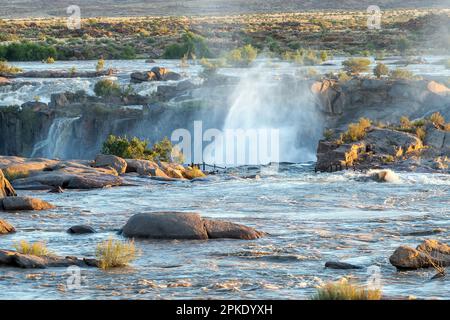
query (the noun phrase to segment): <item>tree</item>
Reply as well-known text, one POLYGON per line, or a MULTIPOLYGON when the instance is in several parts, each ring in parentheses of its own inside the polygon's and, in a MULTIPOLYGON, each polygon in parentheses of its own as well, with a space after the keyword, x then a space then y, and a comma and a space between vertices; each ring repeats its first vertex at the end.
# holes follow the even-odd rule
POLYGON ((102 58, 100 58, 97 63, 96 67, 96 71, 99 72, 101 72, 104 68, 105 64, 105 60, 102 58))
POLYGON ((402 37, 398 40, 397 45, 397 49, 399 50, 403 57, 404 54, 405 55, 407 50, 411 48, 411 43, 406 37, 402 37))
POLYGON ((120 96, 121 94, 121 90, 120 85, 116 82, 112 80, 108 79, 102 79, 97 82, 94 87, 94 91, 96 95, 101 97, 114 96, 120 96))
POLYGON ((352 58, 343 62, 344 70, 349 74, 353 75, 357 75, 363 72, 368 72, 371 62, 369 59, 363 58, 352 58))

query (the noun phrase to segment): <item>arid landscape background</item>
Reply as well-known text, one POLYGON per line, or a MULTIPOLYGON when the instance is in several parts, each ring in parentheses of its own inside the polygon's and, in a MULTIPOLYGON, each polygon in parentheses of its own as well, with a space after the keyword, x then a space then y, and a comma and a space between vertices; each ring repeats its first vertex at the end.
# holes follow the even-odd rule
POLYGON ((261 0, 187 0, 183 1, 175 0, 154 0, 150 1, 136 0, 125 1, 109 0, 96 1, 84 0, 12 0, 10 1, 2 1, 0 8, 0 17, 7 18, 65 16, 67 7, 71 5, 79 5, 82 9, 82 17, 109 16, 182 15, 213 15, 222 14, 292 12, 307 10, 328 10, 332 9, 353 10, 363 10, 372 5, 378 5, 381 9, 404 8, 450 8, 450 0, 430 0, 426 1, 412 0, 380 0, 376 1, 368 0, 346 0, 342 1, 330 0, 275 0, 271 1, 261 0))

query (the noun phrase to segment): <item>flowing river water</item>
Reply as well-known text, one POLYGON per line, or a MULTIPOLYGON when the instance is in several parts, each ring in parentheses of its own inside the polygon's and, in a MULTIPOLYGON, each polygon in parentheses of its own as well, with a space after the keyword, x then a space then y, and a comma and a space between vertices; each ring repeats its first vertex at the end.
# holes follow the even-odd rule
MULTIPOLYGON (((69 190, 61 194, 32 191, 19 191, 19 195, 32 195, 57 205, 57 209, 41 212, 1 213, 1 217, 15 226, 19 232, 0 237, 0 247, 9 249, 20 240, 45 241, 48 248, 56 254, 94 257, 97 243, 110 238, 123 239, 117 232, 131 216, 139 212, 171 210, 197 212, 206 217, 218 218, 244 224, 269 233, 267 237, 252 241, 229 240, 189 241, 169 241, 135 240, 140 253, 130 267, 109 271, 87 268, 81 270, 81 286, 72 290, 65 285, 72 272, 64 268, 52 268, 41 270, 29 270, 2 268, 0 274, 0 299, 199 299, 214 298, 237 299, 307 299, 315 292, 317 285, 346 276, 364 285, 370 277, 368 267, 379 266, 383 294, 392 298, 412 296, 429 299, 450 299, 450 277, 431 280, 435 273, 432 269, 398 272, 389 262, 389 257, 399 245, 417 246, 424 239, 435 238, 448 243, 450 239, 450 179, 449 175, 399 172, 400 180, 394 183, 379 183, 363 179, 364 174, 351 171, 335 173, 315 173, 313 161, 299 164, 281 164, 277 169, 240 167, 226 174, 211 175, 206 181, 182 182, 163 182, 132 176, 126 179, 138 185, 85 191, 69 190), (330 270, 323 266, 329 260, 350 262, 364 267, 357 270, 330 270), (99 233, 75 236, 65 233, 69 227, 78 224, 92 225, 99 233), (256 172, 260 173, 261 179, 243 179, 238 177, 256 172)), ((68 79, 60 80, 62 87, 89 88, 92 80, 68 79)), ((37 91, 12 98, 17 102, 28 99, 27 95, 39 93, 46 100, 51 90, 44 83, 37 91)), ((129 68, 129 62, 115 62, 115 67, 129 68)), ((4 105, 9 97, 7 93, 1 93, 1 101, 4 105)), ((191 67, 193 78, 199 68, 191 67)), ((149 90, 153 84, 145 84, 143 90, 149 90)), ((29 68, 38 68, 39 64, 30 64, 29 68)), ((24 62, 21 67, 28 68, 24 62)))
POLYGON ((88 268, 81 271, 82 276, 81 287, 76 290, 65 290, 66 282, 71 273, 64 268, 40 270, 3 269, 0 278, 0 298, 62 299, 125 298, 147 299, 172 298, 286 299, 308 298, 319 284, 345 276, 364 284, 370 278, 366 268, 374 265, 380 267, 383 293, 389 297, 450 298, 450 282, 448 278, 430 280, 434 274, 433 270, 398 272, 387 260, 397 246, 404 244, 415 246, 425 238, 436 238, 448 242, 450 235, 450 179, 449 175, 401 173, 398 183, 383 183, 361 181, 360 174, 352 172, 316 174, 311 163, 280 166, 279 171, 264 170, 260 180, 233 178, 228 175, 211 176, 208 181, 164 183, 142 178, 131 178, 140 187, 123 187, 86 191, 67 191, 63 194, 31 193, 57 205, 57 209, 40 213, 3 213, 2 216, 18 228, 18 233, 0 237, 0 247, 9 248, 22 239, 33 241, 46 240, 48 248, 60 255, 94 256, 97 243, 110 237, 121 239, 117 232, 131 215, 139 212, 167 210, 194 211, 208 217, 219 218, 248 225, 269 233, 268 237, 252 241, 227 240, 191 241, 135 241, 140 254, 129 268, 106 271, 88 268), (75 224, 88 224, 99 230, 97 234, 73 236, 66 233, 66 229, 75 224), (325 261, 340 260, 363 266, 360 270, 332 270, 324 268, 325 261), (427 237, 419 234, 428 232, 433 235, 427 237))

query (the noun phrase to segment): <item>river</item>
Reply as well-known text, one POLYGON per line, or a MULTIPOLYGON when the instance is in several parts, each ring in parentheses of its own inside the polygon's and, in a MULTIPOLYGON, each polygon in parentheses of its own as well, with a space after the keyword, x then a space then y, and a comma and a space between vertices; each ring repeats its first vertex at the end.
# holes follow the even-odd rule
MULTIPOLYGON (((400 180, 394 183, 379 183, 360 179, 363 174, 351 171, 335 173, 314 173, 314 162, 295 164, 281 164, 277 169, 238 167, 234 173, 212 175, 206 181, 184 182, 162 182, 133 176, 126 178, 139 186, 109 188, 85 191, 67 190, 61 194, 31 191, 19 191, 19 195, 32 195, 57 205, 57 209, 43 212, 2 213, 1 217, 15 226, 19 232, 0 237, 0 248, 12 248, 14 243, 24 239, 28 241, 45 241, 48 248, 56 254, 94 257, 97 243, 110 238, 123 239, 117 232, 131 215, 141 212, 168 210, 198 212, 206 217, 219 218, 247 225, 269 233, 267 237, 252 241, 229 240, 189 241, 169 241, 135 240, 140 253, 130 267, 111 271, 88 268, 81 270, 81 287, 72 290, 65 285, 71 273, 64 268, 33 270, 2 268, 0 276, 0 299, 205 299, 209 298, 232 299, 308 299, 320 284, 346 276, 364 285, 369 278, 368 267, 379 266, 383 295, 393 298, 406 297, 450 299, 450 277, 431 280, 435 272, 431 269, 405 272, 398 272, 389 262, 389 257, 399 245, 417 246, 424 239, 435 238, 448 243, 450 238, 450 175, 399 172, 400 180), (346 261, 364 267, 357 270, 331 270, 324 267, 326 261, 346 261), (99 233, 75 236, 66 233, 67 228, 79 224, 92 225, 99 233), (262 179, 243 179, 238 177, 256 172, 260 173, 262 179), (414 235, 423 232, 432 234, 428 236, 414 235)), ((0 93, 1 104, 20 103, 37 94, 48 102, 50 93, 67 88, 92 90, 93 80, 80 79, 50 80, 31 79, 41 84, 32 86, 18 94, 0 93)), ((67 69, 76 64, 78 70, 92 70, 96 62, 58 62, 53 65, 34 63, 16 63, 25 70, 44 68, 67 69)), ((118 78, 124 81, 130 71, 142 69, 147 64, 143 61, 114 61, 106 64, 119 70, 118 78)), ((175 61, 157 61, 161 64, 179 72, 184 72, 175 61)), ((201 68, 192 65, 190 76, 195 79, 201 68)), ((152 91, 154 84, 142 84, 142 90, 152 91)), ((437 75, 449 75, 441 66, 437 75)), ((429 65, 428 72, 435 73, 434 65, 429 65)))

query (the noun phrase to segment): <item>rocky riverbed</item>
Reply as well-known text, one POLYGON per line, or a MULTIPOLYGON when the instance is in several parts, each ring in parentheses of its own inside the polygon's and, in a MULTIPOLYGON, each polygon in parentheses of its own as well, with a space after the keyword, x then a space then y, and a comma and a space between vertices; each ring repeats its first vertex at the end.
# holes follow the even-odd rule
MULTIPOLYGON (((48 92, 48 86, 15 79, 1 89, 14 91, 14 85, 48 93, 48 101, 28 101, 16 106, 0 107, 0 263, 0 296, 7 298, 259 298, 308 298, 320 284, 346 276, 364 284, 376 267, 385 298, 449 298, 448 276, 436 277, 436 265, 448 266, 448 255, 450 191, 448 133, 446 125, 429 119, 437 111, 449 121, 449 96, 446 84, 435 77, 421 80, 402 80, 355 78, 343 83, 331 77, 304 78, 297 75, 288 67, 275 68, 265 65, 257 69, 257 76, 264 74, 266 86, 256 88, 235 69, 224 70, 206 79, 200 79, 200 73, 187 75, 175 68, 178 78, 165 79, 152 66, 134 75, 133 86, 153 86, 153 94, 138 93, 125 97, 97 97, 91 91, 92 80, 86 91, 48 92), (279 116, 270 126, 288 122, 296 142, 285 146, 283 155, 292 154, 294 149, 302 151, 296 161, 231 167, 199 176, 190 166, 158 161, 127 159, 100 154, 101 145, 108 134, 136 136, 156 141, 178 128, 190 129, 194 120, 202 119, 206 128, 223 128, 233 111, 246 121, 253 121, 236 102, 250 103, 252 99, 245 99, 245 92, 257 92, 265 98, 260 106, 279 116), (123 240, 133 237, 140 256, 129 267, 106 271, 96 268, 96 244, 110 238, 123 240), (53 255, 39 259, 16 253, 13 245, 21 240, 46 242, 53 255), (353 141, 342 140, 351 123, 357 123, 362 118, 370 119, 361 136, 353 141), (69 264, 81 267, 81 286, 74 290, 66 285, 71 274, 69 264), (427 135, 421 137, 414 129, 401 127, 400 119, 403 115, 419 123, 427 135), (332 131, 326 138, 322 133, 332 131)), ((124 85, 132 82, 131 69, 124 73, 119 67, 116 79, 124 85)), ((264 113, 255 117, 264 122, 264 113)))

